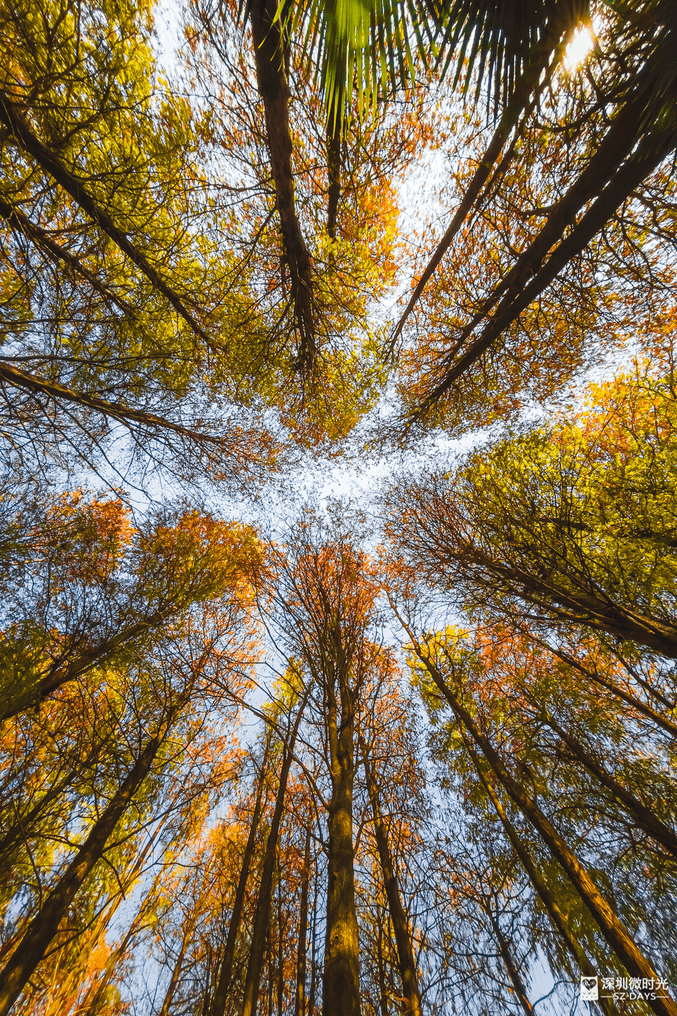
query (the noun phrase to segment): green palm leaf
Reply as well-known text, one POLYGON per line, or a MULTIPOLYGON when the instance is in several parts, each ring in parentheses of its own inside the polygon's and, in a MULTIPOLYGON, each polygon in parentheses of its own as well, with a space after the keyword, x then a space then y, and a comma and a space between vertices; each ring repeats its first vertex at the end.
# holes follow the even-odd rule
POLYGON ((397 91, 414 79, 418 67, 440 67, 445 74, 451 70, 465 93, 472 87, 477 95, 484 90, 495 106, 509 100, 522 73, 536 60, 546 66, 553 48, 553 24, 563 32, 589 16, 587 0, 301 0, 291 9, 280 6, 280 15, 290 20, 294 32, 301 35, 306 55, 314 63, 330 120, 346 115, 347 99, 357 92, 360 116, 387 91, 397 91))

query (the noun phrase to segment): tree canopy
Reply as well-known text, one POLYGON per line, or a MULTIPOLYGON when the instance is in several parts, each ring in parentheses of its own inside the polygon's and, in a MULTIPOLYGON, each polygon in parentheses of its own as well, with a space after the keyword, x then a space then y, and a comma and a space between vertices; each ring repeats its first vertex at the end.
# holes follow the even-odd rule
POLYGON ((148 0, 0 0, 0 520, 0 1016, 422 1016, 677 1015, 677 644, 676 259, 677 15, 672 0, 247 0, 180 0, 157 7, 148 0))

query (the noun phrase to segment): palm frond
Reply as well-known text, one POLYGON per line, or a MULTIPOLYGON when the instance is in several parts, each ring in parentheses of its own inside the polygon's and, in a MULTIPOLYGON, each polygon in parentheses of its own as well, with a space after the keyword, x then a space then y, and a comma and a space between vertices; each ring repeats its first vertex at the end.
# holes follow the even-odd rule
POLYGON ((454 84, 462 84, 464 94, 473 88, 477 98, 482 90, 491 100, 495 109, 510 101, 518 81, 535 62, 546 66, 553 49, 563 34, 590 17, 587 0, 447 0, 446 25, 440 44, 444 57, 443 71, 454 68, 454 84))
POLYGON ((439 52, 437 43, 443 28, 443 8, 415 0, 301 0, 290 15, 292 31, 303 39, 304 53, 315 65, 330 124, 347 116, 354 94, 358 99, 358 114, 361 118, 388 91, 397 91, 415 79, 417 64, 425 66, 436 60, 439 52))
POLYGON ((483 91, 490 97, 494 109, 510 100, 519 79, 536 61, 546 67, 557 39, 579 22, 589 19, 588 0, 299 0, 291 11, 282 1, 278 16, 289 18, 294 32, 303 39, 304 53, 315 65, 330 122, 344 117, 351 97, 357 92, 360 116, 387 91, 395 92, 413 81, 418 67, 439 67, 443 74, 453 72, 455 85, 460 85, 464 93, 474 88, 476 97, 483 91))

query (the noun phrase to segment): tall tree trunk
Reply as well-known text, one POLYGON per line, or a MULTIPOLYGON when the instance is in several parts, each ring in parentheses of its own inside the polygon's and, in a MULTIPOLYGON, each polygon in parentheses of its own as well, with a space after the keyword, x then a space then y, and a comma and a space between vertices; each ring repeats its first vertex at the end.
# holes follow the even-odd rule
MULTIPOLYGON (((537 804, 511 775, 486 736, 481 733, 470 714, 444 680, 441 673, 415 641, 415 651, 431 675, 436 685, 451 707, 458 722, 463 726, 479 749, 496 777, 514 803, 534 827, 568 876, 598 925, 606 942, 624 965, 631 976, 658 980, 658 975, 603 896, 578 858, 555 829, 537 804)), ((649 1005, 658 1016, 677 1016, 677 1004, 669 997, 650 1000, 649 1005)))
POLYGON ((300 899, 300 913, 298 939, 296 991, 295 999, 294 1016, 305 1016, 305 999, 306 965, 308 921, 308 904, 310 873, 311 820, 309 815, 305 840, 300 899))
POLYGON ((288 774, 291 766, 296 738, 308 692, 299 705, 294 727, 289 739, 283 746, 283 758, 275 807, 265 850, 262 872, 245 983, 242 1016, 255 1016, 262 971, 271 908, 273 879, 280 823, 282 818, 288 774))
POLYGON ((327 160, 328 182, 327 233, 333 240, 336 236, 336 229, 338 205, 341 189, 341 157, 342 139, 341 120, 338 112, 343 99, 339 96, 333 117, 330 115, 327 127, 327 160))
MULTIPOLYGON (((677 739, 677 725, 668 718, 662 715, 646 703, 625 691, 612 682, 602 677, 595 671, 584 666, 573 657, 566 653, 558 647, 552 646, 545 641, 535 638, 533 633, 529 633, 529 638, 590 680, 619 698, 625 703, 653 722, 671 736, 677 739)), ((649 696, 656 697, 656 691, 646 682, 633 675, 640 683, 649 696)), ((670 703, 666 703, 664 698, 660 696, 659 701, 669 709, 673 708, 670 703)))
POLYGON ((167 988, 159 1016, 169 1016, 170 1008, 179 983, 185 957, 189 942, 197 918, 197 914, 194 910, 183 931, 181 944, 176 961, 173 966, 169 984, 167 988))
MULTIPOLYGON (((494 343, 519 316, 552 282, 566 265, 583 250, 614 213, 642 182, 673 150, 677 142, 677 128, 665 128, 646 138, 633 150, 637 123, 644 115, 646 96, 642 93, 635 102, 628 102, 611 126, 584 172, 552 210, 544 227, 513 268, 494 289, 481 310, 462 332, 456 348, 462 347, 504 292, 496 310, 479 335, 458 358, 454 358, 443 379, 423 401, 419 416, 437 402, 451 387, 494 343), (597 198, 568 233, 580 210, 592 198, 597 198)), ((611 608, 600 599, 600 607, 604 608, 600 627, 611 634, 638 640, 642 644, 672 657, 677 656, 677 638, 673 632, 663 637, 659 624, 637 625, 629 612, 624 612, 619 626, 611 608), (638 634, 623 634, 627 630, 638 634)))
POLYGON ((8 719, 38 705, 62 686, 82 675, 94 666, 106 661, 120 648, 129 646, 134 640, 141 639, 150 632, 163 626, 174 612, 170 604, 164 609, 155 611, 129 625, 103 641, 82 651, 77 657, 66 663, 63 659, 55 664, 28 692, 6 703, 2 713, 2 719, 8 719))
POLYGON ((216 972, 218 965, 218 952, 216 954, 208 940, 205 944, 206 957, 204 965, 205 971, 205 981, 200 1016, 208 1016, 209 1007, 211 1003, 212 987, 212 983, 216 978, 216 972))
MULTIPOLYGON (((534 47, 533 56, 515 87, 511 98, 505 108, 498 125, 454 216, 451 223, 437 247, 415 288, 411 298, 396 327, 392 341, 396 341, 429 280, 442 260, 465 221, 468 215, 486 193, 485 184, 490 191, 496 182, 496 173, 489 183, 489 175, 506 143, 511 135, 533 110, 544 90, 551 85, 553 74, 557 69, 575 30, 568 12, 564 11, 564 18, 548 24, 542 47, 534 47), (553 56, 544 75, 542 53, 553 49, 553 56)), ((511 144, 508 155, 501 161, 504 167, 510 156, 511 144)))
POLYGON ((660 819, 652 810, 648 808, 620 783, 595 759, 588 753, 578 740, 561 727, 548 712, 544 717, 544 721, 566 745, 568 752, 558 751, 557 756, 567 761, 572 757, 586 769, 605 787, 639 827, 649 834, 656 842, 661 844, 668 852, 677 858, 677 835, 667 826, 660 819))
POLYGON ((273 1016, 273 962, 272 933, 269 919, 266 938, 267 979, 267 1001, 266 1016, 273 1016))
MULTIPOLYGON (((533 861, 525 845, 514 826, 510 821, 500 799, 484 773, 480 759, 470 743, 464 738, 466 746, 482 784, 491 800, 508 837, 549 917, 580 970, 586 976, 597 977, 598 973, 579 941, 570 929, 570 923, 567 917, 562 911, 547 885, 544 877, 533 861)), ((611 999, 599 999, 598 1006, 609 1016, 618 1016, 618 1011, 611 999)))
POLYGON ((169 719, 160 731, 150 740, 107 806, 95 823, 64 874, 30 923, 21 941, 0 974, 0 1016, 5 1016, 33 974, 58 931, 59 927, 82 884, 100 859, 115 828, 149 771, 166 734, 169 719))
POLYGON ((314 881, 313 898, 311 945, 311 972, 308 999, 308 1016, 314 1016, 317 981, 317 955, 318 939, 317 932, 318 916, 317 912, 318 896, 318 887, 317 867, 314 881))
POLYGON ((270 732, 265 748, 258 781, 254 809, 244 853, 223 955, 219 968, 216 990, 209 1011, 210 1016, 224 1016, 233 974, 233 964, 236 942, 245 899, 247 882, 262 810, 263 793, 267 772, 270 744, 270 732))
POLYGON ((5 200, 0 199, 0 216, 6 219, 11 227, 33 241, 37 247, 47 252, 53 260, 63 263, 74 273, 85 279, 93 289, 106 299, 118 306, 120 310, 132 317, 136 314, 135 309, 117 294, 104 285, 97 276, 83 265, 80 259, 72 254, 66 249, 56 244, 49 233, 33 223, 21 210, 15 207, 5 200))
POLYGON ((284 990, 284 954, 283 911, 281 887, 281 872, 278 853, 278 859, 277 863, 278 873, 277 909, 278 925, 278 953, 277 976, 277 1008, 278 1016, 283 1016, 284 990))
POLYGON ((324 974, 323 981, 323 1016, 360 1016, 359 943, 355 899, 354 874, 354 853, 352 833, 352 801, 354 774, 354 714, 347 676, 342 677, 338 667, 342 701, 340 730, 337 724, 337 709, 335 691, 328 681, 328 726, 332 791, 328 820, 329 843, 328 860, 327 915, 324 974))
POLYGON ((500 954, 509 977, 514 991, 526 1016, 533 1016, 534 1011, 528 997, 524 983, 512 955, 507 941, 501 930, 499 922, 492 909, 491 900, 487 900, 483 908, 488 918, 498 945, 500 954))
MULTIPOLYGON (((0 363, 0 382, 27 391, 35 396, 46 396, 49 401, 72 403, 85 409, 122 422, 127 426, 137 424, 141 427, 155 430, 160 429, 177 434, 190 440, 224 448, 226 438, 190 429, 161 416, 133 408, 118 402, 111 402, 94 395, 78 392, 61 384, 46 379, 11 366, 6 363, 0 363)), ((23 704, 18 708, 13 705, 11 712, 2 715, 13 715, 17 712, 24 711, 28 706, 23 704)))
POLYGON ((378 790, 364 743, 361 739, 361 745, 368 791, 372 808, 375 838, 384 879, 384 884, 397 947, 398 966, 402 984, 404 1000, 403 1013, 407 1016, 421 1016, 421 1003, 417 980, 416 964, 414 958, 407 917, 402 904, 395 868, 390 851, 387 835, 381 811, 378 790))
POLYGON ((0 121, 8 130, 10 138, 25 153, 30 155, 98 226, 105 235, 134 263, 153 285, 169 302, 196 334, 210 346, 211 340, 188 310, 184 301, 164 279, 142 251, 130 241, 127 233, 116 225, 110 215, 97 201, 86 182, 74 174, 40 141, 19 106, 14 103, 5 92, 0 91, 0 121))
POLYGON ((296 322, 301 338, 299 366, 306 369, 312 366, 315 356, 315 329, 312 310, 311 258, 302 235, 294 200, 294 184, 291 161, 292 143, 289 122, 289 91, 285 73, 285 50, 281 17, 277 18, 278 8, 277 0, 253 0, 249 8, 254 46, 258 91, 263 101, 269 154, 286 260, 290 273, 292 297, 296 322))
POLYGON ((377 941, 377 963, 379 994, 380 1012, 380 1016, 390 1016, 389 1012, 384 951, 384 940, 386 936, 384 933, 382 915, 382 909, 377 902, 376 907, 377 941))

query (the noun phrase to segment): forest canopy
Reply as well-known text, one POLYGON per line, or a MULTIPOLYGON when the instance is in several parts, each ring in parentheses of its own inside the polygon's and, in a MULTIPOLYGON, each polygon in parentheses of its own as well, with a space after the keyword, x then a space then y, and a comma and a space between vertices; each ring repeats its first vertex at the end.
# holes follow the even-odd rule
POLYGON ((677 10, 673 0, 171 0, 0 0, 0 1016, 474 1016, 677 1015, 677 382, 675 326, 677 319, 677 10))

